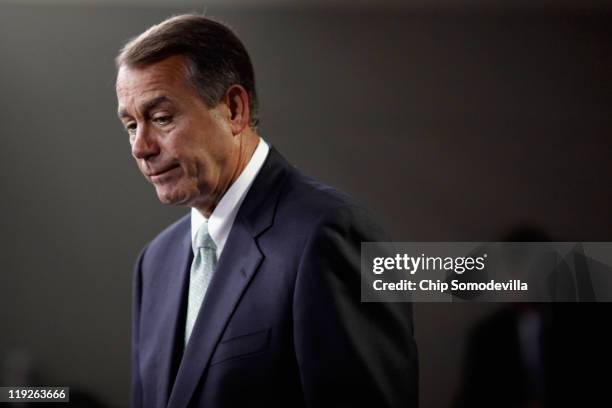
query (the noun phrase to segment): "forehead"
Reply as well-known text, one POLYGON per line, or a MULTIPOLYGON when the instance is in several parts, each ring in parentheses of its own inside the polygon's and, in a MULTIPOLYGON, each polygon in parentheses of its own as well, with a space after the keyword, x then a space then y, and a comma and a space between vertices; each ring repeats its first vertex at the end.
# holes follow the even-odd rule
POLYGON ((187 73, 186 62, 182 56, 172 56, 161 61, 145 66, 138 66, 134 67, 125 65, 120 66, 117 76, 116 87, 117 96, 120 105, 136 103, 140 99, 162 94, 180 94, 186 92, 194 92, 187 79, 187 73))

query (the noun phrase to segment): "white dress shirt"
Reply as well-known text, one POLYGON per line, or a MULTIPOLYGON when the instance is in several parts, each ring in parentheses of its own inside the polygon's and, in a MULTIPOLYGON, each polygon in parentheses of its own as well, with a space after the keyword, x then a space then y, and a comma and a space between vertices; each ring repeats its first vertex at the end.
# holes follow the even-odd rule
MULTIPOLYGON (((211 214, 208 220, 208 225, 209 233, 216 246, 216 251, 217 259, 219 259, 232 227, 237 213, 240 206, 262 166, 269 152, 269 145, 261 138, 250 160, 239 176, 225 193, 211 214)), ((192 208, 191 213, 191 227, 192 249, 196 232, 206 219, 197 209, 192 208)))

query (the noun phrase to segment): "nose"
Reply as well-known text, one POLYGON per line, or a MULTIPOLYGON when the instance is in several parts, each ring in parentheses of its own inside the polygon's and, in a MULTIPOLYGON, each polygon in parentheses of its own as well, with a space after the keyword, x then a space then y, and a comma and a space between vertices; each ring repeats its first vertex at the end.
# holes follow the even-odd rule
POLYGON ((138 126, 135 134, 132 140, 131 146, 132 152, 132 156, 136 159, 142 159, 146 160, 159 154, 159 146, 156 140, 155 135, 153 135, 146 126, 138 126))

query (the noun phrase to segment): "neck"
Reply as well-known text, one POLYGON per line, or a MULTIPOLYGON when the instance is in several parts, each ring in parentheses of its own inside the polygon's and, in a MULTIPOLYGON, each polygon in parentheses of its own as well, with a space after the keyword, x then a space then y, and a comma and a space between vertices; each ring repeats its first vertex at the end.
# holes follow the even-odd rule
POLYGON ((259 137, 252 129, 248 128, 239 136, 237 159, 230 176, 225 186, 215 197, 212 203, 206 203, 194 207, 208 219, 226 192, 237 179, 246 167, 254 153, 259 142, 259 137))

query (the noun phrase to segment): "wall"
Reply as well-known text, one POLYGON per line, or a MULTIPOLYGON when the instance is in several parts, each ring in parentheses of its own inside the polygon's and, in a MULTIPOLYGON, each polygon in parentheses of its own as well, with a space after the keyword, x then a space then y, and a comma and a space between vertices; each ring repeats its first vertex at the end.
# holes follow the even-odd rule
MULTIPOLYGON (((610 13, 554 12, 377 11, 209 8, 208 14, 230 23, 244 40, 256 66, 262 110, 261 134, 302 170, 348 192, 366 204, 397 240, 498 240, 517 225, 526 223, 544 230, 559 240, 611 240, 609 225, 612 177, 610 161, 612 25, 610 13)), ((186 10, 132 7, 54 6, 4 6, 0 7, 0 138, 0 214, 2 270, 0 276, 0 356, 5 356, 5 377, 15 376, 15 367, 31 366, 44 384, 68 384, 114 406, 127 406, 129 387, 129 313, 131 264, 139 250, 153 235, 185 211, 161 206, 131 160, 127 138, 115 116, 113 55, 125 40, 168 15, 186 10)), ((496 305, 417 305, 415 317, 422 369, 422 407, 448 407, 460 379, 462 352, 468 327, 496 305)))

